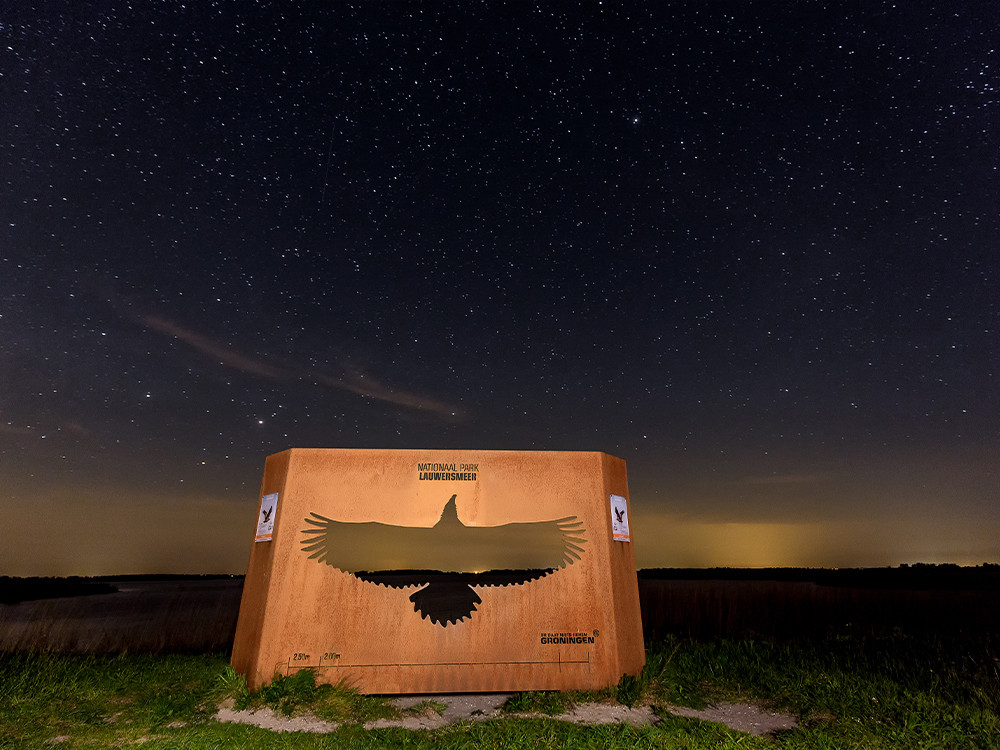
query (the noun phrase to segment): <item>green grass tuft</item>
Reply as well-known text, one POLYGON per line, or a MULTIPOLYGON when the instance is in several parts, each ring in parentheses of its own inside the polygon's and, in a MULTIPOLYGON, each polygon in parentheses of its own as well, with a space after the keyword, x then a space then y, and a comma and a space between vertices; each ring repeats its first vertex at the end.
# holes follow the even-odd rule
POLYGON ((236 710, 257 709, 265 706, 287 717, 306 712, 324 720, 337 723, 360 724, 381 718, 396 718, 402 713, 385 698, 362 695, 344 685, 317 684, 315 673, 312 669, 302 669, 290 676, 277 675, 274 680, 253 693, 247 690, 245 679, 228 665, 216 679, 225 696, 233 698, 236 710))
POLYGON ((245 710, 250 706, 251 700, 251 695, 244 676, 238 673, 231 665, 227 665, 218 677, 218 683, 220 690, 224 693, 232 696, 234 700, 234 708, 237 710, 245 710))
POLYGON ((258 702, 268 706, 287 716, 291 716, 299 706, 312 704, 316 695, 317 689, 313 670, 303 669, 290 676, 277 675, 270 683, 264 685, 251 700, 252 704, 258 702))
POLYGON ((615 691, 615 697, 618 702, 630 708, 640 701, 643 695, 647 683, 642 676, 638 678, 624 673, 615 691))
POLYGON ((505 713, 540 714, 555 716, 565 712, 571 708, 574 702, 574 697, 571 693, 554 691, 538 691, 534 692, 518 692, 511 696, 501 707, 501 711, 505 713))

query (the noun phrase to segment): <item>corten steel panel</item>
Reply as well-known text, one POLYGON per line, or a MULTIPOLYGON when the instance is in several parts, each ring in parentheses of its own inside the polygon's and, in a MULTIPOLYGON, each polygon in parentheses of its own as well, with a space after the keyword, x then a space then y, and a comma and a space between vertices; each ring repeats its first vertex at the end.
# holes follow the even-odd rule
POLYGON ((277 675, 312 667, 320 682, 345 682, 366 693, 458 692, 597 688, 617 684, 623 674, 637 675, 645 664, 633 543, 613 540, 611 496, 628 497, 625 461, 600 452, 453 451, 292 449, 267 458, 260 497, 278 494, 272 540, 252 544, 231 663, 254 690, 277 675))

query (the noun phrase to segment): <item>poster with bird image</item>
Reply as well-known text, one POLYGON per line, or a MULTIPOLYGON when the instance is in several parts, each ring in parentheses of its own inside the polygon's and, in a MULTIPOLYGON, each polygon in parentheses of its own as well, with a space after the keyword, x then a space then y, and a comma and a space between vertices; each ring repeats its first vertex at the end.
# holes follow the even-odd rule
POLYGON ((255 538, 255 542, 260 542, 271 541, 273 535, 274 523, 274 516, 278 499, 278 493, 270 493, 262 497, 260 512, 257 521, 257 528, 255 538))

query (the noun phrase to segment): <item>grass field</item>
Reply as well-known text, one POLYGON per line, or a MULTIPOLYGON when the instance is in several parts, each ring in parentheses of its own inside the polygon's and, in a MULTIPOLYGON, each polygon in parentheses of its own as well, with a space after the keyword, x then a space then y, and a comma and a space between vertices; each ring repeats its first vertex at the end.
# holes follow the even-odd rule
POLYGON ((625 725, 581 726, 546 718, 507 718, 455 724, 435 731, 366 730, 358 723, 396 710, 385 701, 331 688, 315 688, 308 680, 261 695, 244 697, 293 712, 309 709, 344 722, 340 730, 329 735, 281 734, 250 726, 222 724, 211 719, 220 701, 241 692, 223 654, 86 656, 15 653, 0 655, 0 748, 95 748, 140 746, 144 748, 564 748, 943 748, 1000 748, 1000 653, 990 637, 936 639, 896 632, 883 636, 844 636, 808 641, 717 640, 701 641, 668 636, 648 648, 648 665, 641 678, 600 694, 526 694, 513 696, 511 709, 554 711, 573 701, 596 698, 652 705, 661 719, 657 725, 639 729, 625 725), (799 717, 801 728, 756 738, 715 724, 670 715, 667 705, 698 706, 723 699, 755 702, 788 710, 799 717))

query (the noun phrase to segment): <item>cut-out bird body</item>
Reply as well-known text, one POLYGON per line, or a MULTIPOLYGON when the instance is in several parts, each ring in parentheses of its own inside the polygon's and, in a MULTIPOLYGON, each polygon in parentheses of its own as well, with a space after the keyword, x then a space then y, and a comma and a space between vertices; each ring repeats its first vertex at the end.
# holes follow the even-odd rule
POLYGON ((482 601, 473 587, 519 585, 547 575, 580 559, 585 542, 583 524, 574 516, 551 520, 490 526, 465 526, 457 516, 456 495, 452 495, 445 506, 439 521, 432 527, 411 527, 373 522, 352 523, 332 520, 315 513, 304 520, 314 528, 303 529, 302 547, 310 558, 352 574, 362 580, 395 588, 421 587, 409 597, 416 612, 442 626, 468 618, 482 601), (385 570, 388 558, 405 550, 407 570, 385 570))

